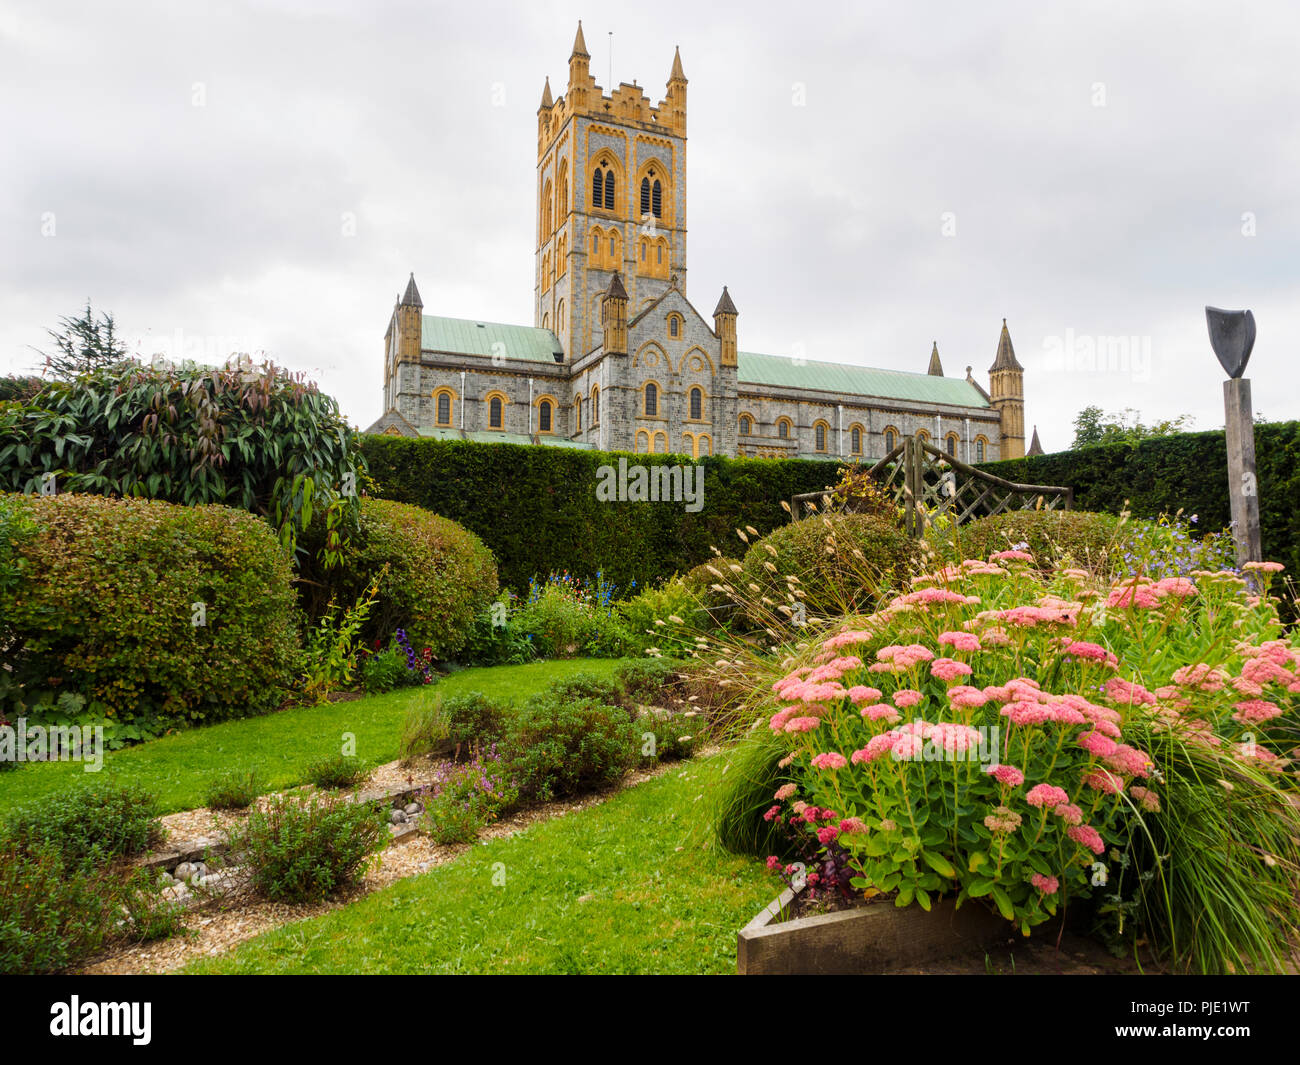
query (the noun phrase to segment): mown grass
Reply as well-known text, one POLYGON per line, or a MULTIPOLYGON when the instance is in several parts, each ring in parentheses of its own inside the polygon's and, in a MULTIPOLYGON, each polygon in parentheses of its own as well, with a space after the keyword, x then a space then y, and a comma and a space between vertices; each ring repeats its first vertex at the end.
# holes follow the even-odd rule
POLYGON ((726 759, 716 756, 675 766, 663 776, 613 796, 604 803, 532 827, 516 835, 476 845, 450 863, 392 885, 346 907, 266 933, 215 959, 196 963, 185 971, 196 973, 554 973, 734 973, 737 931, 776 895, 778 884, 757 861, 727 854, 714 842, 706 820, 706 793, 716 787, 726 759))
POLYGON ((340 752, 346 733, 354 735, 356 757, 371 765, 397 759, 401 728, 407 709, 435 698, 478 690, 493 698, 518 701, 537 693, 554 681, 581 672, 611 677, 626 660, 573 659, 471 669, 450 675, 432 687, 407 689, 348 702, 306 707, 194 729, 106 754, 101 771, 89 774, 76 762, 29 764, 0 774, 0 813, 66 789, 90 783, 138 784, 157 796, 162 814, 203 806, 211 783, 227 773, 256 771, 261 788, 274 791, 306 782, 310 764, 340 752))

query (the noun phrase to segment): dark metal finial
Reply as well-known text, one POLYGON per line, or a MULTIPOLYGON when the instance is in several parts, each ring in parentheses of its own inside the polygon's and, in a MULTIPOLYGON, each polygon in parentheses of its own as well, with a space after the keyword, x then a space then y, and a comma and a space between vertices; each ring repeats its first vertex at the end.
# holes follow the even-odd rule
POLYGON ((1256 323, 1251 310, 1229 311, 1207 306, 1205 310, 1211 344, 1218 360, 1230 378, 1236 379, 1242 376, 1252 351, 1256 336, 1256 323))

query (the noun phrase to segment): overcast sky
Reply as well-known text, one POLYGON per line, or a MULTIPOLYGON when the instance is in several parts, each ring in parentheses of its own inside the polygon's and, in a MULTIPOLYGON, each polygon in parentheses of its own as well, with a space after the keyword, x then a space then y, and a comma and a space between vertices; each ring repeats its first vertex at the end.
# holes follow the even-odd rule
POLYGON ((615 4, 266 0, 233 4, 0 2, 0 373, 34 367, 48 327, 85 304, 112 311, 134 350, 223 358, 233 350, 259 352, 316 378, 360 427, 381 414, 382 339, 394 298, 413 269, 428 313, 531 324, 537 107, 546 74, 561 94, 577 20, 582 17, 596 81, 607 89, 612 30, 614 82, 637 80, 658 103, 678 44, 688 80, 689 297, 707 315, 725 282, 736 301, 741 349, 924 372, 935 339, 947 374, 987 376, 1004 316, 1025 369, 1026 417, 1050 452, 1068 446, 1080 407, 1139 408, 1145 420, 1191 414, 1202 430, 1222 425, 1221 372, 1208 346, 1203 305, 1254 309, 1260 333, 1249 370, 1257 409, 1272 420, 1300 418, 1300 4, 1089 3, 615 4))

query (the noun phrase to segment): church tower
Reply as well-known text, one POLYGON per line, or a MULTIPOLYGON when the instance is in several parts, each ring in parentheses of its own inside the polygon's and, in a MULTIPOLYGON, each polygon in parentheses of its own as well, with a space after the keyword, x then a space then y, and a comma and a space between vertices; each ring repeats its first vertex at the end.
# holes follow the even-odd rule
POLYGON ((590 73, 590 58, 580 21, 569 60, 569 76, 565 94, 555 99, 547 79, 538 111, 537 238, 534 324, 554 331, 570 364, 602 343, 602 301, 617 272, 626 291, 629 320, 670 286, 675 275, 677 288, 686 292, 686 79, 678 52, 674 56, 664 98, 655 107, 635 80, 606 93, 590 73))
POLYGON ((1004 320, 995 360, 990 369, 990 400, 1000 417, 1001 446, 999 455, 1000 459, 1021 458, 1025 456, 1024 418, 1023 367, 1016 358, 1005 319, 1004 320))

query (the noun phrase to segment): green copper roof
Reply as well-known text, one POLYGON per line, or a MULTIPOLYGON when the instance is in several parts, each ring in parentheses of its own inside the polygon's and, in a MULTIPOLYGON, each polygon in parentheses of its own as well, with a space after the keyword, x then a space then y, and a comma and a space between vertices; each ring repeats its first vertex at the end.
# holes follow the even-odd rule
POLYGON ((963 379, 808 360, 797 363, 793 358, 743 352, 738 352, 738 380, 741 385, 764 385, 815 390, 843 395, 854 394, 881 398, 987 409, 989 404, 974 386, 963 379))
POLYGON ((563 354, 563 348, 554 334, 548 329, 427 315, 422 315, 422 350, 492 357, 498 350, 504 358, 556 364, 555 353, 563 354))

